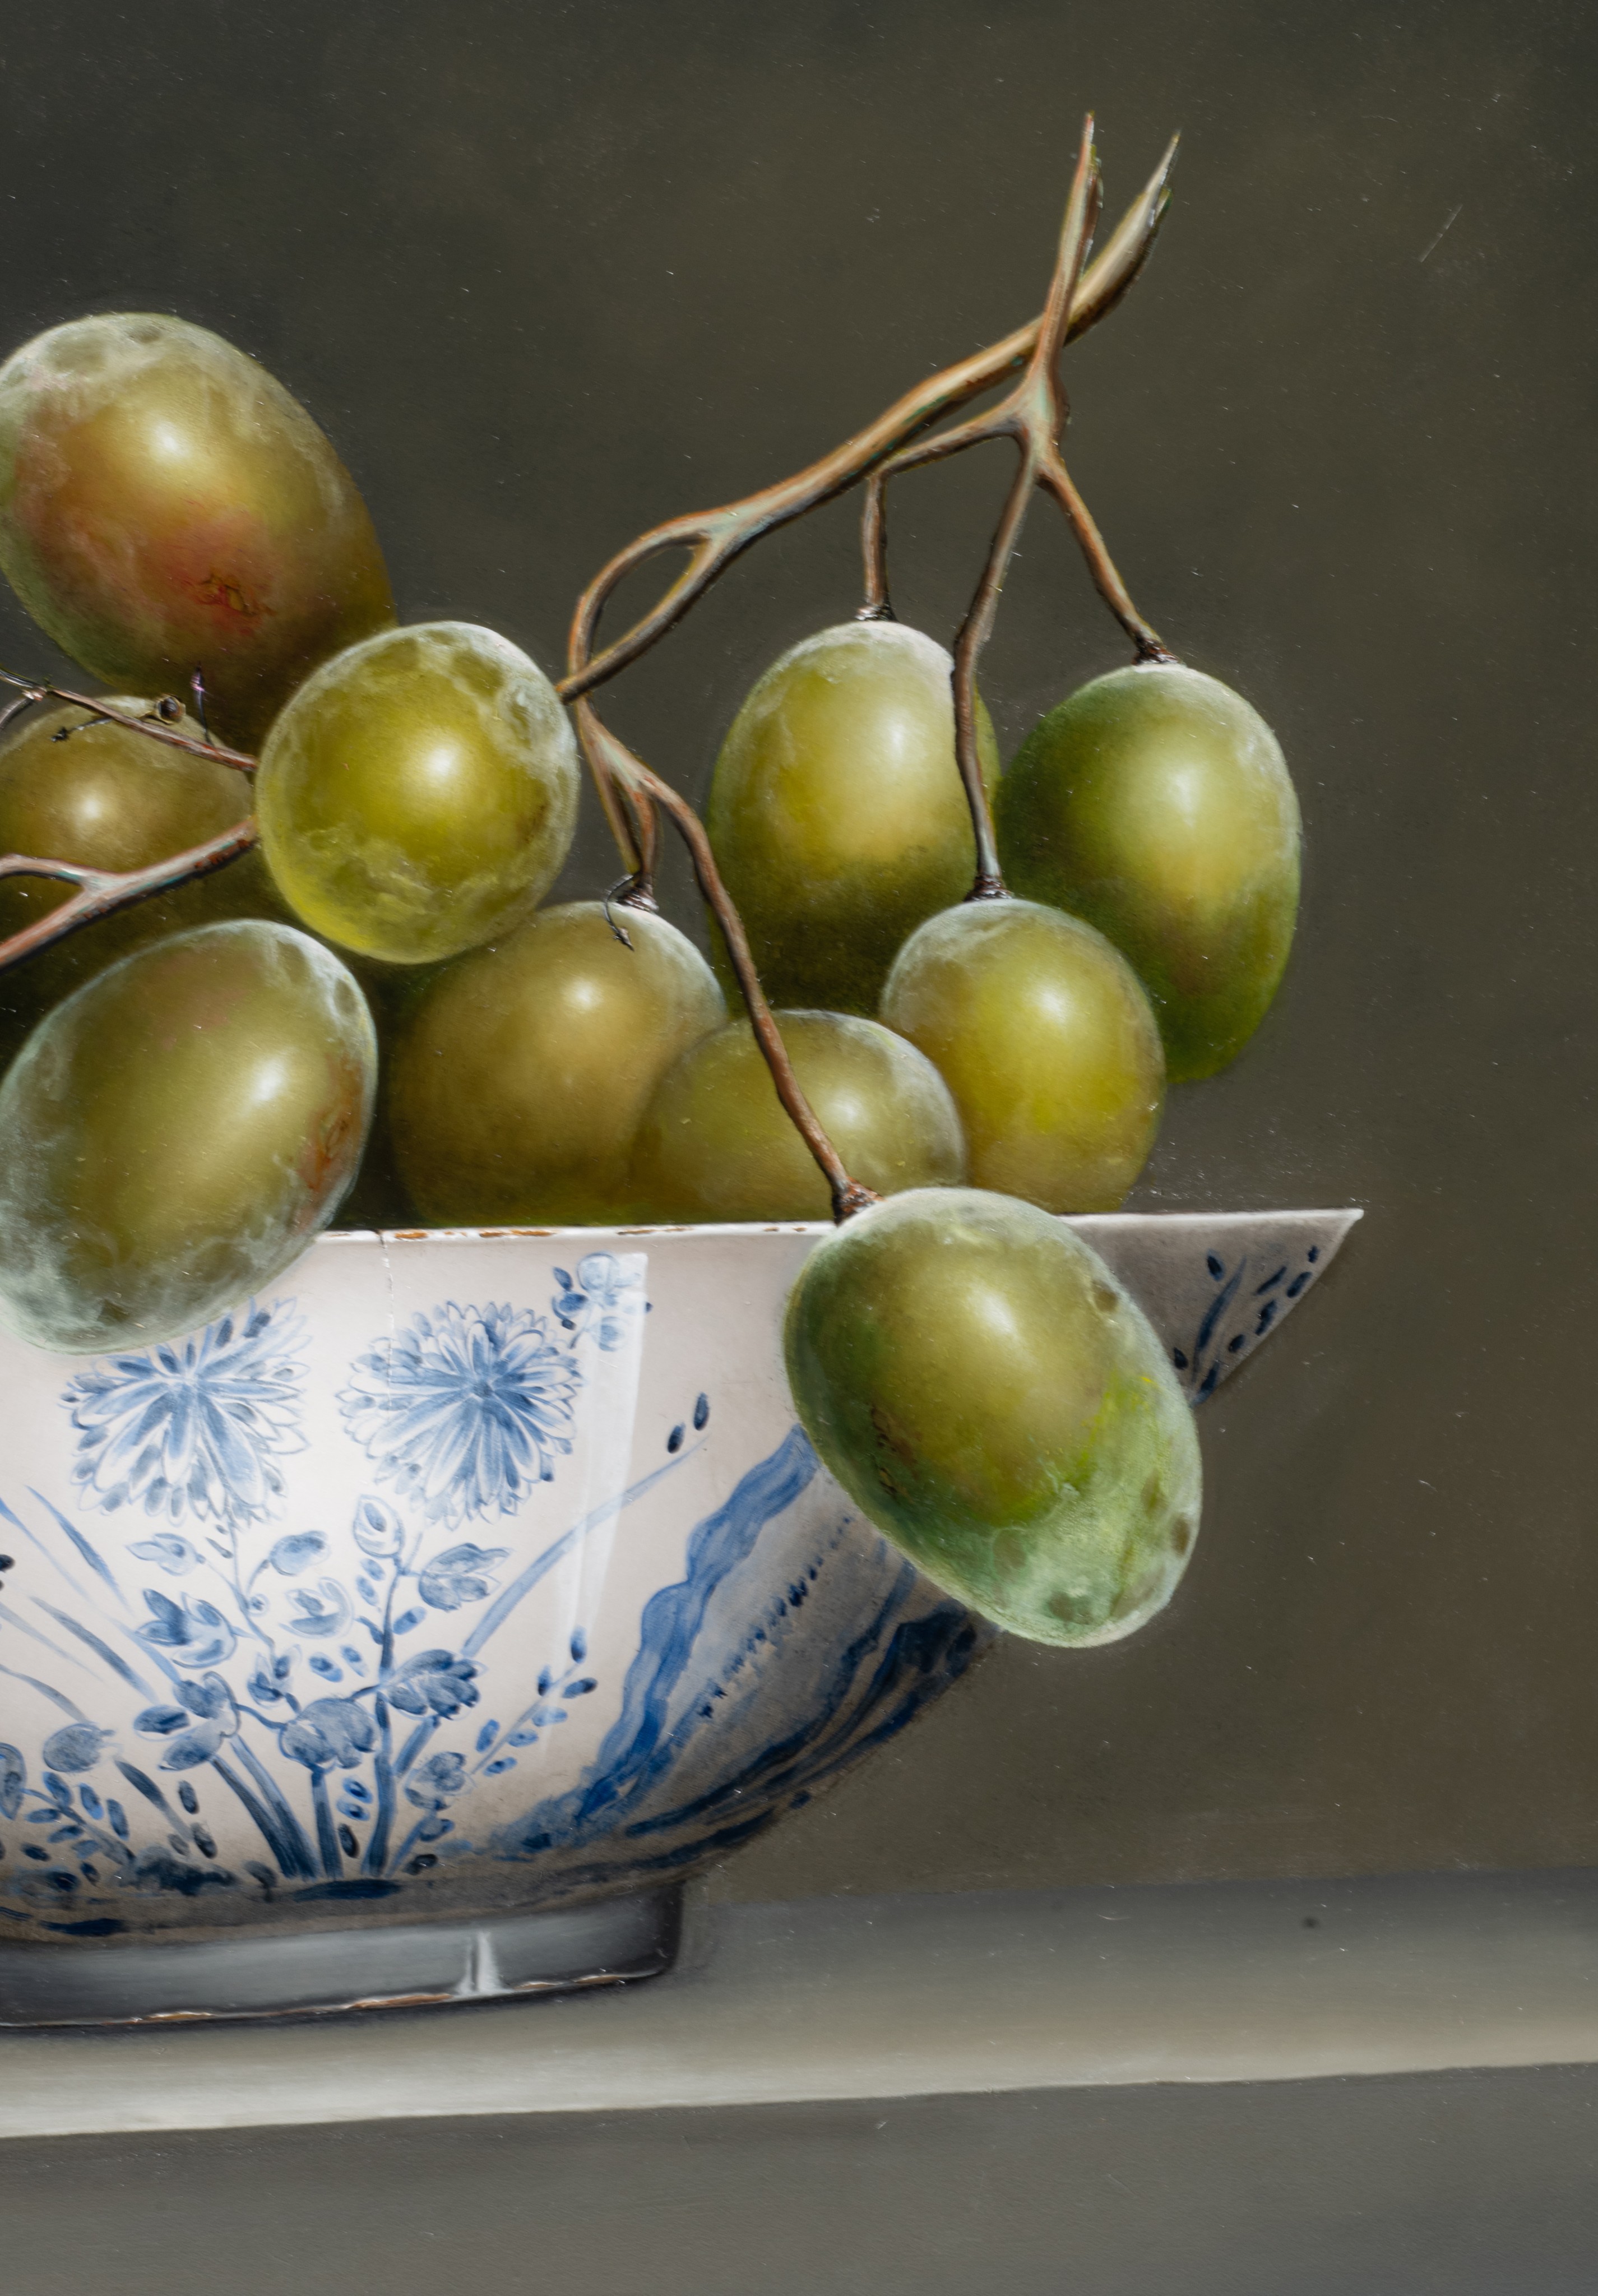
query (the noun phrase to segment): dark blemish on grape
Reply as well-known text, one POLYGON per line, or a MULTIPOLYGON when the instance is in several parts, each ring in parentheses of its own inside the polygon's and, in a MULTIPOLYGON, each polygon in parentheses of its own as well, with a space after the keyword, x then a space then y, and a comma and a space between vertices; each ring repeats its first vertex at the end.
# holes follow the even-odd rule
POLYGON ((673 1428, 668 1440, 667 1447, 668 1453, 675 1454, 680 1449, 684 1439, 685 1432, 685 1426, 680 1423, 673 1428))
POLYGON ((1176 1519, 1171 1529, 1170 1542, 1174 1553, 1179 1557, 1184 1556, 1192 1547, 1194 1535, 1194 1526, 1191 1518, 1183 1516, 1176 1519))
POLYGON ((1284 1263, 1256 1288, 1255 1297, 1259 1297, 1281 1283, 1287 1272, 1284 1263))
POLYGON ((701 1431, 708 1422, 710 1408, 708 1395, 701 1393, 697 1398, 692 1415, 692 1423, 695 1431, 701 1431))
POLYGON ((1094 1281, 1091 1294, 1094 1305, 1104 1315, 1113 1314, 1119 1306, 1118 1295, 1110 1286, 1101 1282, 1094 1281))

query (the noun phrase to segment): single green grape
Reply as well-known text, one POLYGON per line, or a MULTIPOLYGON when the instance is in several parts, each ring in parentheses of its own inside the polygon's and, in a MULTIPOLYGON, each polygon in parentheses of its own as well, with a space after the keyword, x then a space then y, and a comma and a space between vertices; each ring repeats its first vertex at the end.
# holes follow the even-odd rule
POLYGON ((375 1091, 376 1039, 358 984, 332 952, 291 927, 260 920, 217 923, 149 944, 95 977, 41 1021, 0 1084, 0 1321, 38 1346, 75 1354, 164 1340, 191 1330, 275 1279, 332 1218, 358 1165, 375 1091))
POLYGON ((1130 960, 1154 1004, 1172 1079, 1201 1078, 1226 1065, 1249 1040, 1273 1001, 1291 949, 1300 884, 1300 820, 1298 800, 1274 734, 1246 701, 1210 676, 1176 664, 1148 664, 1111 673, 1086 685, 1037 722, 1001 783, 996 812, 1001 863, 1012 890, 1087 918, 1130 960))
POLYGON ((1191 1413, 1152 1329, 1099 1258, 1064 1225, 1032 1205, 980 1191, 938 1188, 905 1194, 855 1216, 819 1242, 793 1284, 784 1324, 787 1372, 799 1417, 824 1464, 865 1514, 941 1587, 1003 1627, 1039 1642, 1078 1646, 1110 1642, 1133 1632, 1168 1602, 1192 1552, 1200 1521, 1201 1467, 1191 1413))
MULTIPOLYGON (((920 922, 968 892, 977 865, 969 809, 955 761, 950 655, 924 634, 897 623, 856 622, 823 630, 788 652, 762 676, 741 708, 716 762, 705 820, 719 869, 743 920, 759 975, 773 1004, 873 1014, 897 947, 920 922)), ((985 775, 991 785, 999 763, 990 722, 979 700, 978 729, 985 775)), ((730 995, 733 983, 717 938, 716 960, 730 995)))
POLYGON ((351 951, 403 964, 436 962, 500 937, 527 918, 553 882, 569 851, 577 816, 578 768, 574 735, 553 686, 527 657, 500 636, 471 624, 443 622, 389 630, 338 655, 302 685, 275 724, 256 782, 264 854, 279 888, 303 924, 351 951))
MULTIPOLYGON (((645 1110, 634 1162, 634 1195, 641 1218, 660 1221, 725 1222, 825 1219, 832 1211, 828 1185, 783 1108, 748 1021, 738 1021, 701 1039, 667 1070, 645 1110)), ((914 1046, 875 1022, 856 1016, 800 1010, 774 1015, 801 1089, 853 1178, 881 1194, 964 1178, 965 1152, 955 1104, 936 1070, 914 1046)))
POLYGON ((442 1225, 600 1223, 627 1218, 629 1162, 643 1111, 661 1075, 680 1053, 725 1021, 725 1003, 706 961, 680 931, 659 916, 628 908, 611 912, 632 944, 619 940, 600 904, 588 901, 542 911, 503 941, 454 960, 421 990, 399 1032, 388 1085, 389 1114, 400 1171, 421 1217, 442 1225))
POLYGON ((139 693, 185 692, 196 666, 202 669, 219 732, 252 751, 294 688, 324 660, 394 621, 392 594, 372 522, 350 477, 310 414, 257 363, 209 331, 164 315, 116 313, 65 323, 28 342, 0 366, 0 565, 32 616, 67 653, 108 685, 139 693))
MULTIPOLYGON (((112 873, 136 871, 214 838, 250 814, 254 803, 248 776, 67 704, 28 713, 0 742, 0 853, 50 857, 112 873)), ((107 966, 155 939, 230 916, 283 916, 283 912, 258 853, 249 853, 221 870, 107 916, 0 972, 0 1050, 10 1049, 43 1013, 107 966)), ((0 880, 0 939, 19 933, 71 898, 75 888, 61 880, 16 877, 0 880)), ((149 714, 151 701, 121 695, 107 698, 110 707, 132 714, 149 714)), ((201 739, 200 725, 184 716, 172 729, 201 739)))
POLYGON ((964 903, 927 921, 900 949, 884 990, 880 1017, 931 1059, 952 1092, 966 1137, 973 1185, 1028 1200, 1055 1214, 1115 1210, 1132 1186, 1151 1150, 1164 1100, 1164 1060, 1160 1034, 1146 996, 1130 966, 1094 928, 1047 906, 1014 898, 964 903))

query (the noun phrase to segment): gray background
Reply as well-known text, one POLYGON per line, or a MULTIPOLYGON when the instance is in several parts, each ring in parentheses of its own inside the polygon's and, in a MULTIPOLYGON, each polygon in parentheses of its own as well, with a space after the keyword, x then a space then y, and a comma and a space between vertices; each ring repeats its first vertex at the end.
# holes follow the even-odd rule
MULTIPOLYGON (((96 308, 165 308, 216 327, 265 360, 332 433, 372 503, 406 615, 486 620, 557 666, 572 596, 599 560, 644 524, 758 486, 812 458, 923 372, 1007 332, 1041 299, 1083 106, 1096 105, 1112 213, 1134 193, 1173 126, 1186 138, 1165 242, 1128 305, 1069 359, 1072 463, 1142 605, 1183 653, 1246 691, 1279 729, 1302 793, 1310 842, 1304 929, 1286 988, 1256 1046, 1225 1078, 1177 1092, 1138 1202, 1155 1208, 1362 1202, 1370 1215, 1326 1288, 1204 1414, 1208 1528, 1178 1601, 1130 1645, 1069 1657, 1008 1643, 901 1745, 713 1877, 724 1897, 1583 1860, 1598 1855, 1597 1541, 1592 1534, 1592 698, 1594 18, 1576 5, 1147 0, 1135 12, 1044 0, 474 0, 77 4, 9 12, 0 30, 0 338, 96 308)), ((846 505, 763 546, 610 701, 614 723, 693 791, 743 690, 777 650, 856 604, 853 514, 846 505)), ((1008 750, 1040 709, 1119 654, 1064 538, 1037 512, 983 680, 1008 750)), ((996 454, 905 485, 894 526, 900 611, 947 636, 1004 480, 996 454)), ((615 872, 592 817, 566 882, 587 894, 615 872)), ((0 659, 32 670, 53 657, 5 602, 0 659)))

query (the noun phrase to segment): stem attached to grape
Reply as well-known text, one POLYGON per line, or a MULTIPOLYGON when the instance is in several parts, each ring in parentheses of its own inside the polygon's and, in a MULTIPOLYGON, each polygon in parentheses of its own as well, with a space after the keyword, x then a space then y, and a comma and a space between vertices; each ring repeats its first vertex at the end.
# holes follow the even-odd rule
POLYGON ((804 1094, 759 981, 742 919, 723 882, 705 828, 689 802, 646 767, 602 724, 590 702, 581 698, 573 706, 573 714, 589 761, 604 769, 628 795, 644 798, 667 812, 687 847, 701 891, 721 927, 756 1037, 783 1109, 801 1136, 829 1185, 835 1219, 840 1221, 880 1198, 852 1179, 804 1094))
POLYGON ((890 612, 886 567, 885 490, 891 478, 999 438, 1014 440, 1020 457, 973 598, 954 643, 953 685, 957 759, 971 816, 978 857, 971 901, 1005 897, 991 813, 982 775, 976 722, 976 672, 995 619, 1005 573, 1035 488, 1051 494, 1065 512, 1102 594, 1131 639, 1139 660, 1174 660, 1151 626, 1138 613, 1063 463, 1058 445, 1068 411, 1057 365, 1088 276, 1081 271, 1101 206, 1100 177, 1090 118, 1086 121, 1047 302, 1023 373, 1012 390, 988 412, 926 441, 909 445, 880 464, 868 480, 863 526, 867 615, 890 612))
MULTIPOLYGON (((1082 267, 1098 210, 1099 185, 1090 119, 1086 127, 1048 303, 1038 319, 913 388, 853 438, 791 478, 728 505, 669 521, 638 537, 603 566, 578 600, 569 639, 568 675, 556 689, 573 712, 606 817, 629 873, 612 898, 619 906, 652 909, 660 807, 685 840, 702 894, 719 922, 754 1030, 782 1103, 826 1178, 839 1221, 878 1199, 851 1178, 803 1093, 758 980, 746 934, 696 812, 604 727, 587 696, 668 634, 727 567, 757 540, 869 479, 864 528, 867 586, 864 619, 893 619, 887 583, 884 485, 891 475, 999 436, 1015 438, 1022 456, 973 599, 955 641, 954 682, 958 756, 975 826, 979 866, 971 898, 1004 894, 978 757, 974 714, 976 667, 994 619, 1006 567, 1034 486, 1052 493, 1068 515, 1101 590, 1144 660, 1170 659, 1157 635, 1138 615, 1058 454, 1063 409, 1055 370, 1061 350, 1111 311, 1135 281, 1150 254, 1168 201, 1176 138, 1094 263, 1082 267), (671 548, 689 549, 689 562, 645 616, 597 654, 593 648, 603 605, 627 574, 671 548), (922 432, 1020 369, 1017 387, 988 414, 915 446, 922 432)), ((78 888, 70 900, 0 945, 0 971, 102 916, 225 866, 258 842, 252 818, 208 842, 145 869, 119 874, 13 854, 0 859, 0 875, 56 878, 78 888)), ((24 709, 49 698, 82 707, 95 717, 244 773, 255 770, 254 758, 175 730, 182 708, 173 701, 139 717, 56 685, 0 674, 19 698, 0 714, 0 732, 24 709)), ((203 683, 195 672, 195 701, 203 712, 203 683)))
MULTIPOLYGON (((733 561, 763 536, 837 497, 921 433, 1033 360, 1046 314, 970 358, 953 365, 911 389, 862 430, 793 477, 730 504, 668 521, 640 536, 601 569, 578 601, 569 640, 569 673, 557 690, 572 702, 628 666, 673 627, 733 561), (626 576, 673 547, 690 550, 688 563, 647 615, 597 654, 593 649, 602 609, 626 576)), ((1178 145, 1174 137, 1151 176, 1091 266, 1074 278, 1054 349, 1085 333, 1119 304, 1146 263, 1169 199, 1168 181, 1178 145)), ((602 764, 594 767, 602 801, 627 868, 636 876, 645 874, 639 844, 628 835, 621 801, 605 787, 602 764)), ((868 587, 866 611, 869 619, 890 619, 884 572, 875 601, 868 587)))
POLYGON ((0 944, 0 970, 17 963, 69 934, 141 901, 217 871, 256 847, 259 832, 251 816, 208 841, 135 872, 106 872, 54 859, 12 855, 0 857, 0 879, 32 876, 64 882, 78 888, 70 899, 0 944))

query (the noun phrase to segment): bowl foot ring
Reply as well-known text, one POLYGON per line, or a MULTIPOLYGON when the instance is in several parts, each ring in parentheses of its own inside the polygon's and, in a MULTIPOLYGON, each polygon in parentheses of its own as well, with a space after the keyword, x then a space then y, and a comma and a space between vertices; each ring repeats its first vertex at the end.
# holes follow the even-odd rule
POLYGON ((571 1991, 633 1981, 668 1971, 678 1949, 682 1890, 675 1884, 575 1906, 468 1920, 182 1942, 86 1945, 8 1945, 0 1948, 0 2028, 117 2025, 278 2018, 438 2005, 571 1991))

